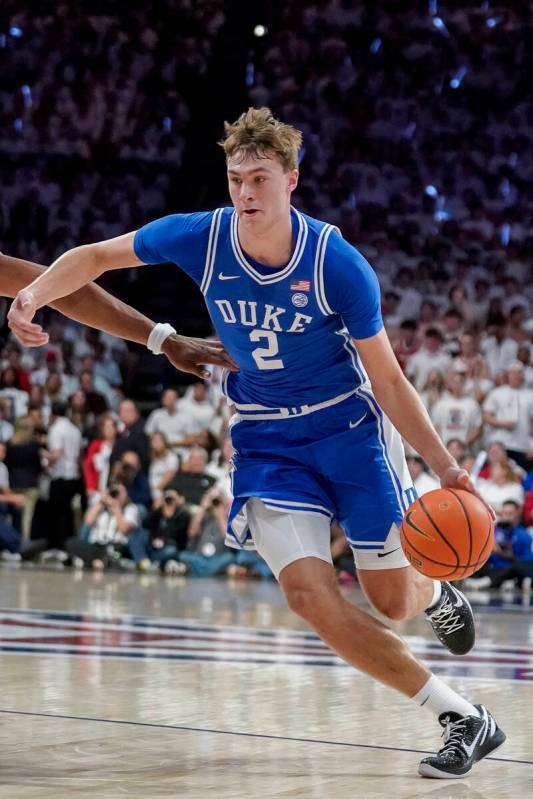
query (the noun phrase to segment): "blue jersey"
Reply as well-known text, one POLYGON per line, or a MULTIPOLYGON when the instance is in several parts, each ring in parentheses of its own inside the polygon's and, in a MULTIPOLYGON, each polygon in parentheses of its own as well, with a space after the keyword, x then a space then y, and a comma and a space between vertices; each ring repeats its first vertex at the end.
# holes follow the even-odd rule
POLYGON ((379 285, 375 273, 359 252, 343 239, 335 227, 291 209, 294 249, 290 261, 281 268, 266 267, 253 261, 242 249, 238 235, 238 216, 232 207, 210 212, 171 215, 147 224, 137 232, 134 243, 135 253, 144 263, 174 262, 195 280, 202 291, 217 334, 241 371, 225 373, 223 388, 240 413, 257 415, 272 408, 288 409, 318 404, 353 392, 367 380, 350 337, 361 339, 373 336, 382 328, 379 285))

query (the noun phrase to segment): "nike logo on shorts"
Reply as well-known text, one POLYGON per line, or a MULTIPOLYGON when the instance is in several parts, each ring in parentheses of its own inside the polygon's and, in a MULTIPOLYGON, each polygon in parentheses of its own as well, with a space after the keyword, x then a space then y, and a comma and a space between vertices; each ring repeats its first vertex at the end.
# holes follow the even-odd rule
POLYGON ((384 553, 377 553, 378 558, 382 558, 395 552, 399 550, 401 548, 399 547, 384 553))
POLYGON ((355 428, 366 418, 367 414, 366 412, 360 419, 355 422, 350 421, 349 424, 350 429, 354 429, 355 428))
POLYGON ((220 280, 228 280, 239 279, 241 275, 224 275, 221 271, 218 276, 220 280))

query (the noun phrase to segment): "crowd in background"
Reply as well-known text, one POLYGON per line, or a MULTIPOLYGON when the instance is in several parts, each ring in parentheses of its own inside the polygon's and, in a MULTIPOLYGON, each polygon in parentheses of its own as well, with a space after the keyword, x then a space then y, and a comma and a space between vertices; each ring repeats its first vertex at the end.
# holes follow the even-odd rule
MULTIPOLYGON (((383 316, 399 362, 421 396, 440 435, 459 462, 474 474, 481 494, 496 508, 501 523, 495 569, 533 560, 532 546, 513 547, 513 529, 523 544, 533 523, 533 315, 533 102, 530 94, 532 19, 528 2, 509 7, 467 2, 394 4, 324 0, 290 3, 271 16, 272 27, 249 54, 243 78, 251 105, 265 104, 304 132, 300 183, 294 201, 301 210, 337 224, 377 270, 382 288, 383 316)), ((198 135, 194 101, 212 65, 213 51, 227 17, 226 5, 216 0, 195 3, 173 0, 160 15, 137 11, 124 22, 112 3, 80 21, 61 3, 36 14, 12 14, 0 34, 0 157, 5 167, 0 204, 0 250, 46 263, 72 245, 120 234, 169 211, 190 210, 201 200, 197 182, 177 192, 191 141, 198 135)), ((237 556, 223 549, 221 521, 229 500, 227 410, 214 383, 190 388, 182 398, 166 392, 160 408, 144 422, 126 396, 128 361, 125 345, 89 331, 81 337, 72 326, 57 321, 58 332, 45 352, 21 353, 8 341, 1 357, 0 430, 4 443, 12 497, 8 522, 23 533, 20 557, 36 557, 37 546, 29 544, 29 507, 33 507, 33 542, 47 538, 46 503, 64 501, 76 486, 54 486, 54 480, 80 480, 82 476, 54 478, 54 424, 78 429, 85 485, 74 504, 79 521, 46 542, 48 553, 66 552, 73 562, 161 564, 163 569, 203 569, 178 551, 220 560, 220 570, 260 571, 260 561, 237 563, 237 556), (28 487, 13 481, 13 450, 22 435, 40 454, 39 474, 28 487), (143 447, 116 450, 133 426, 143 447), (172 544, 157 532, 172 517, 172 544), (204 552, 197 536, 204 528, 212 530, 204 552), (103 538, 104 519, 112 527, 111 544, 103 538), (68 403, 59 417, 56 404, 68 403)), ((438 484, 417 455, 407 447, 411 473, 420 494, 438 484)), ((214 193, 225 203, 225 187, 214 176, 214 193)), ((527 573, 505 578, 529 585, 527 573)), ((335 551, 344 558, 342 539, 335 538, 335 551)))

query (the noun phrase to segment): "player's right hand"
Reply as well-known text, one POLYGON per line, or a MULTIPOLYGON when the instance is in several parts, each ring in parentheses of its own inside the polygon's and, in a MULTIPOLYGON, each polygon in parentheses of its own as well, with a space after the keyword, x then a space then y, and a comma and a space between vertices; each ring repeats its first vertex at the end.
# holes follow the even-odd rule
POLYGON ((26 289, 22 289, 16 296, 11 306, 7 316, 9 326, 20 343, 28 347, 36 347, 47 343, 49 339, 48 334, 44 332, 41 326, 32 322, 34 316, 37 310, 37 306, 33 293, 26 289))
POLYGON ((238 371, 239 367, 228 354, 220 341, 189 337, 173 334, 166 339, 162 346, 162 350, 174 367, 182 371, 194 374, 203 380, 209 377, 209 372, 203 368, 205 364, 217 365, 232 371, 238 371))

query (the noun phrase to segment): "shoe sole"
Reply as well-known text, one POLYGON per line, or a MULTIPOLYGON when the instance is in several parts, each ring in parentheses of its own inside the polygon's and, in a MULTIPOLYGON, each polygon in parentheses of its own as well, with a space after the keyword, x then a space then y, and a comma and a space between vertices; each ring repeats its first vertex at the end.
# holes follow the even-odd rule
POLYGON ((504 731, 499 730, 504 737, 497 745, 490 749, 471 765, 468 770, 460 774, 456 774, 440 770, 429 764, 420 763, 418 771, 419 775, 426 778, 445 779, 462 779, 470 775, 474 766, 476 763, 499 750, 507 740, 504 731))

